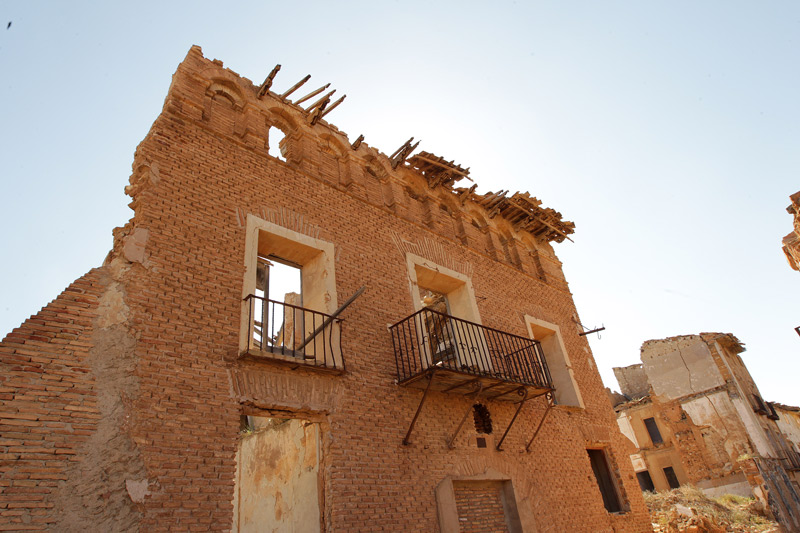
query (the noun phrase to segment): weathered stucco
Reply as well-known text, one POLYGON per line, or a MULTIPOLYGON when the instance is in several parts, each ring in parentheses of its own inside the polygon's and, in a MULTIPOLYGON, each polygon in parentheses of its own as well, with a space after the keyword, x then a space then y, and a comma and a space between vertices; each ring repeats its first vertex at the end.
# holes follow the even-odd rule
POLYGON ((631 399, 640 398, 649 394, 649 384, 646 373, 642 364, 637 364, 624 367, 617 367, 613 368, 615 376, 620 386, 621 393, 631 399))
MULTIPOLYGON (((800 460, 790 448, 795 426, 779 409, 772 413, 738 354, 744 351, 744 345, 731 334, 703 333, 644 342, 641 352, 644 370, 653 392, 646 398, 616 404, 620 429, 639 449, 631 458, 635 470, 640 473, 645 465, 657 490, 663 490, 662 470, 667 466, 672 467, 680 483, 691 482, 713 497, 727 493, 758 497, 764 507, 790 531, 797 531, 800 502, 796 471, 800 470, 800 460), (657 424, 664 441, 660 444, 652 442, 644 422, 657 424)), ((615 370, 627 386, 628 368, 615 370)))
POLYGON ((234 532, 245 533, 254 532, 294 533, 300 531, 311 533, 320 531, 319 470, 319 425, 297 419, 260 419, 251 433, 243 434, 237 456, 237 486, 234 498, 234 532))
POLYGON ((701 392, 724 384, 724 379, 712 360, 709 349, 699 336, 684 336, 671 342, 659 341, 648 341, 642 345, 641 356, 645 371, 656 395, 671 400, 687 395, 701 392))

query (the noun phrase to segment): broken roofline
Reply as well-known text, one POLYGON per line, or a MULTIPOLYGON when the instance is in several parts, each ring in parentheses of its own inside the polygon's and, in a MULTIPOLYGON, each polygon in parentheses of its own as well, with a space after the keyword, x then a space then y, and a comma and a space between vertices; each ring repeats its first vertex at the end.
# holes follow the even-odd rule
MULTIPOLYGON (((412 145, 413 137, 389 156, 363 142, 363 134, 355 142, 350 143, 347 135, 323 118, 344 100, 344 96, 330 104, 335 89, 324 94, 319 100, 305 108, 298 105, 325 91, 329 87, 329 83, 293 101, 288 98, 311 78, 309 74, 281 94, 271 91, 272 84, 281 67, 276 64, 260 86, 230 70, 224 69, 251 92, 253 101, 262 101, 268 98, 273 103, 290 108, 292 114, 302 116, 305 126, 316 128, 321 127, 330 130, 332 134, 343 137, 351 152, 380 160, 387 176, 401 177, 401 173, 409 172, 423 178, 431 190, 437 190, 455 199, 464 207, 469 202, 471 207, 485 211, 485 219, 493 219, 499 216, 510 224, 514 231, 530 233, 533 237, 549 242, 562 242, 575 232, 574 222, 564 221, 560 212, 541 206, 541 201, 526 192, 517 192, 508 197, 509 191, 488 192, 484 194, 476 194, 476 184, 469 188, 453 188, 455 183, 465 178, 471 181, 468 169, 426 151, 411 155, 420 142, 412 145)), ((195 45, 191 48, 187 57, 196 54, 205 60, 200 47, 195 45)), ((238 107, 244 107, 247 94, 232 98, 238 107)), ((213 63, 222 68, 223 63, 215 59, 213 63)), ((401 178, 402 182, 407 185, 409 181, 401 178)))

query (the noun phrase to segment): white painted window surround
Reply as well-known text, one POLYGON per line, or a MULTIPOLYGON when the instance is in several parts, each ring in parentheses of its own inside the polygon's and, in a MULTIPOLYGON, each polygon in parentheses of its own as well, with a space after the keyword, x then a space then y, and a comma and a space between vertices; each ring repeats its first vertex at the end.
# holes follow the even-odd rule
POLYGON ((556 404, 584 408, 582 396, 577 386, 566 348, 558 325, 535 318, 529 315, 525 315, 525 321, 530 336, 540 342, 555 389, 556 404))

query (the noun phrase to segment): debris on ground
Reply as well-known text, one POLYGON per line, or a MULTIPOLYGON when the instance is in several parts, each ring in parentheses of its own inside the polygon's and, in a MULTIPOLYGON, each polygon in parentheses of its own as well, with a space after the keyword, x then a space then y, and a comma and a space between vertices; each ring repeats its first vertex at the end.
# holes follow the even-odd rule
POLYGON ((699 489, 689 486, 684 486, 667 492, 645 492, 644 495, 655 533, 779 533, 783 531, 777 523, 767 518, 762 504, 755 499, 729 494, 716 498, 710 498, 699 489))

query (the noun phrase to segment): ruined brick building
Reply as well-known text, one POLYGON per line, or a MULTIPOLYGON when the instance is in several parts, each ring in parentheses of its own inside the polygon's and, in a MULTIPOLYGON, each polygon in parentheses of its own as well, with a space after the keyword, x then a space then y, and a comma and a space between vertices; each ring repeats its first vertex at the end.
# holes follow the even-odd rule
POLYGON ((629 443, 620 435, 553 246, 573 232, 573 225, 528 194, 486 193, 454 185, 469 175, 463 167, 406 143, 389 157, 358 138, 353 142, 323 118, 340 102, 317 90, 297 99, 295 87, 279 95, 270 89, 277 67, 260 87, 206 58, 195 46, 177 69, 160 115, 136 151, 129 187, 134 218, 114 232, 114 246, 103 265, 84 275, 0 343, 0 529, 195 531, 650 531, 650 521, 628 457, 629 443))
POLYGON ((793 216, 793 231, 783 238, 783 250, 789 263, 791 268, 797 271, 800 270, 800 190, 794 194, 790 196, 791 204, 786 208, 787 212, 793 216))
POLYGON ((614 401, 620 428, 637 449, 630 459, 643 490, 668 490, 687 483, 697 486, 713 497, 728 493, 757 497, 789 531, 800 531, 800 426, 794 408, 765 402, 739 354, 745 350, 743 344, 732 334, 705 333, 644 342, 641 351, 642 364, 614 369, 622 392, 614 401))

